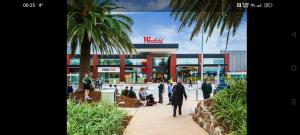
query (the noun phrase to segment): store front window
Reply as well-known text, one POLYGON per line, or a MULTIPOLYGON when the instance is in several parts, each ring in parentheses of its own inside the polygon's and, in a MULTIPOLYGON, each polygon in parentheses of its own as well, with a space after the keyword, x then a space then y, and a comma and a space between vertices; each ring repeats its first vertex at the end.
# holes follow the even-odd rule
POLYGON ((204 76, 208 77, 212 77, 217 76, 218 70, 219 70, 219 75, 222 77, 224 77, 225 74, 223 73, 225 73, 224 66, 220 66, 220 70, 219 69, 219 67, 203 67, 203 72, 204 76))
POLYGON ((120 68, 118 67, 98 67, 98 74, 99 78, 102 82, 111 84, 115 84, 120 82, 119 78, 120 76, 120 68))
POLYGON ((153 82, 157 83, 162 81, 167 82, 168 72, 168 57, 154 57, 153 60, 153 74, 152 76, 153 82))
POLYGON ((177 66, 176 71, 177 69, 177 78, 178 78, 182 79, 184 83, 188 83, 190 79, 194 84, 197 80, 200 80, 198 72, 198 66, 177 66))
POLYGON ((125 70, 125 77, 126 83, 132 84, 133 83, 145 83, 146 77, 147 76, 145 70, 144 72, 144 68, 147 68, 145 67, 126 67, 125 70))

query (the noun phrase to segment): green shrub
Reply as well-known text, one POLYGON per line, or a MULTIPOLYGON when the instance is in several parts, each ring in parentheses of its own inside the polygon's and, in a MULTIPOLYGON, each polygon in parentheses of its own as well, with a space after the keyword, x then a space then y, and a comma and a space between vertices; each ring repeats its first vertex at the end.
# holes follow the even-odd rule
POLYGON ((117 108, 116 106, 108 105, 101 103, 93 103, 91 104, 87 103, 77 104, 73 103, 70 99, 67 102, 67 134, 70 135, 114 135, 122 134, 123 128, 124 130, 123 124, 123 120, 126 116, 126 112, 117 108))
POLYGON ((229 130, 229 134, 236 135, 246 135, 247 129, 246 131, 247 123, 247 84, 246 80, 228 80, 227 83, 230 86, 219 92, 212 98, 213 100, 212 111, 217 120, 221 123, 222 127, 224 127, 229 130))

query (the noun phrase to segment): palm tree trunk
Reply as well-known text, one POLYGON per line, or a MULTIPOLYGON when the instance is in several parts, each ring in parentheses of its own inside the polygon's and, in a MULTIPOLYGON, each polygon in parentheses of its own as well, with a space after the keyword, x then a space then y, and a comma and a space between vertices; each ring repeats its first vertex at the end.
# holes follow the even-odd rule
POLYGON ((82 80, 85 74, 88 73, 89 75, 90 71, 90 42, 88 37, 88 33, 86 32, 85 31, 84 37, 81 44, 80 55, 80 66, 79 73, 80 71, 79 76, 79 90, 83 90, 83 85, 82 80))

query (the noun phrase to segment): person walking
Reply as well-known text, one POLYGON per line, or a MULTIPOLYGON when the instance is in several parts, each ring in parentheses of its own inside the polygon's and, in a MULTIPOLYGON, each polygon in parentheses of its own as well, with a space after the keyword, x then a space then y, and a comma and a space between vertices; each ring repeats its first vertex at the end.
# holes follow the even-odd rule
POLYGON ((212 91, 212 85, 208 82, 208 78, 207 77, 201 87, 203 94, 204 99, 210 98, 210 95, 212 91))
POLYGON ((83 79, 82 80, 83 85, 85 93, 85 100, 89 100, 92 98, 89 96, 89 92, 92 86, 92 82, 91 75, 86 73, 83 79))
POLYGON ((162 81, 161 83, 158 87, 159 92, 158 90, 159 94, 159 103, 161 103, 162 105, 163 101, 163 96, 162 95, 164 92, 164 84, 162 81))
POLYGON ((193 80, 189 79, 189 87, 192 87, 192 81, 193 80))
POLYGON ((184 86, 183 87, 182 82, 178 82, 175 86, 174 84, 173 91, 173 102, 172 100, 173 108, 173 117, 176 117, 177 106, 179 110, 179 115, 181 115, 182 114, 181 109, 182 108, 183 96, 185 97, 185 100, 187 100, 187 97, 184 86))
POLYGON ((103 90, 102 89, 103 84, 102 79, 99 78, 98 81, 98 86, 99 90, 103 90))
POLYGON ((168 93, 169 103, 166 105, 171 105, 172 100, 173 88, 172 83, 168 83, 168 93))

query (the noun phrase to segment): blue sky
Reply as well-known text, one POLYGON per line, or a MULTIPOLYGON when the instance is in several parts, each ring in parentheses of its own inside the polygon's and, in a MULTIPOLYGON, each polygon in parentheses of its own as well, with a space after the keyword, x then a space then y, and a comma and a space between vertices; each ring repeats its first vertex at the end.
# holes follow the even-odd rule
MULTIPOLYGON (((133 29, 133 33, 130 34, 130 37, 133 43, 143 43, 143 36, 150 36, 154 38, 164 38, 164 43, 179 43, 179 48, 177 53, 201 53, 201 45, 202 39, 200 33, 198 36, 194 37, 192 41, 190 40, 190 36, 193 27, 188 28, 184 28, 184 30, 179 33, 177 32, 180 25, 179 21, 175 21, 170 15, 170 12, 121 12, 122 14, 126 14, 134 20, 133 29)), ((230 36, 228 46, 228 50, 246 50, 247 46, 247 15, 245 14, 241 23, 234 37, 230 36)), ((226 32, 220 37, 220 29, 215 29, 212 35, 206 43, 204 40, 204 53, 220 53, 220 50, 225 50, 226 36, 226 32)), ((206 34, 203 35, 206 41, 206 34)))
MULTIPOLYGON (((200 34, 192 39, 194 40, 190 40, 190 36, 193 27, 188 28, 184 28, 180 33, 177 32, 180 25, 179 21, 175 21, 170 15, 170 12, 119 12, 117 13, 125 14, 133 19, 134 23, 132 26, 133 32, 129 34, 130 38, 133 43, 143 43, 143 36, 150 36, 154 38, 163 38, 165 43, 179 43, 179 48, 177 53, 183 54, 192 53, 201 53, 201 43, 202 41, 201 34, 200 34)), ((234 37, 230 36, 228 46, 228 50, 247 50, 247 15, 245 14, 239 27, 234 37)), ((207 42, 205 42, 207 36, 204 33, 204 53, 220 53, 220 50, 225 50, 226 38, 226 32, 220 37, 220 29, 215 29, 213 33, 207 42)), ((75 53, 79 53, 79 49, 75 53)), ((68 50, 69 53, 69 47, 68 50)))

